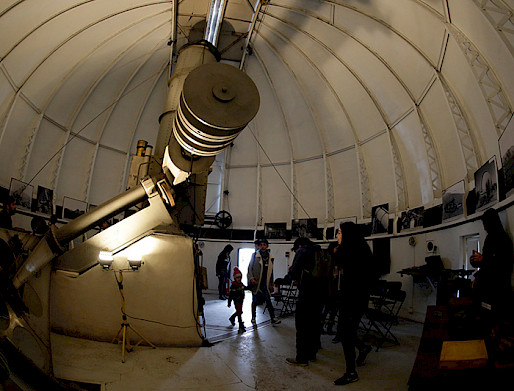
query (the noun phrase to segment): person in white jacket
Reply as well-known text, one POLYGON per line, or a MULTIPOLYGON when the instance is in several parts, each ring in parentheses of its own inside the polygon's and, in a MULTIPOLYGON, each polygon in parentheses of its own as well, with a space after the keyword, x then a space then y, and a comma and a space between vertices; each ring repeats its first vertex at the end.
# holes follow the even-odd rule
POLYGON ((256 307, 260 304, 265 303, 269 312, 272 324, 279 324, 281 321, 275 317, 274 309, 271 300, 271 293, 270 289, 273 283, 273 266, 274 258, 271 256, 268 248, 269 244, 266 239, 262 239, 259 246, 259 250, 253 254, 249 264, 247 278, 248 276, 249 286, 252 292, 252 319, 251 321, 254 326, 256 325, 256 307))

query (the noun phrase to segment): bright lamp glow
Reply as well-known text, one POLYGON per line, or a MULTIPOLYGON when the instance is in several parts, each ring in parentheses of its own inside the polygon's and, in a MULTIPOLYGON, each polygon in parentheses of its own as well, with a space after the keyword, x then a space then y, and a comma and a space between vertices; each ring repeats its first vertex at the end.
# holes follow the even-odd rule
POLYGON ((113 257, 111 252, 105 251, 100 251, 99 256, 99 263, 102 267, 104 269, 110 269, 111 266, 113 262, 113 257))
POLYGON ((132 255, 131 253, 127 259, 129 264, 129 265, 132 270, 138 270, 141 266, 143 262, 142 263, 142 258, 140 254, 132 253, 132 255))

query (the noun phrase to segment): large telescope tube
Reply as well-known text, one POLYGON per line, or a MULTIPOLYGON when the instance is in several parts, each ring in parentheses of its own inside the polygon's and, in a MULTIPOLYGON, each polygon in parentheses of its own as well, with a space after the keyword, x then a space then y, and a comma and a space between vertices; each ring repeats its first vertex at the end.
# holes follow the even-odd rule
POLYGON ((184 82, 178 109, 172 125, 173 135, 167 149, 163 166, 171 171, 174 177, 174 184, 180 183, 192 173, 197 173, 208 170, 217 154, 229 146, 238 135, 255 116, 259 108, 260 100, 257 88, 253 82, 245 73, 234 67, 223 63, 209 63, 200 66, 191 71, 184 82))

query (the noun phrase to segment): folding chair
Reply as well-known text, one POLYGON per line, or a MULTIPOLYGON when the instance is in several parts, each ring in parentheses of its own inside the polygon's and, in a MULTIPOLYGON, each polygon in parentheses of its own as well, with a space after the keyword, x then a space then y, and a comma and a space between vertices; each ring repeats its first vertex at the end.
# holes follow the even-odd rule
POLYGON ((365 333, 365 337, 371 334, 372 329, 378 334, 378 338, 376 346, 376 351, 388 340, 396 345, 400 344, 398 340, 391 330, 392 327, 398 323, 398 314, 406 298, 406 292, 402 290, 392 289, 385 293, 383 302, 377 307, 368 308, 366 315, 368 321, 368 325, 365 333))
POLYGON ((280 316, 286 315, 294 312, 295 306, 297 301, 298 293, 298 289, 296 285, 295 286, 294 281, 287 287, 282 288, 283 293, 282 300, 283 305, 282 306, 280 316))

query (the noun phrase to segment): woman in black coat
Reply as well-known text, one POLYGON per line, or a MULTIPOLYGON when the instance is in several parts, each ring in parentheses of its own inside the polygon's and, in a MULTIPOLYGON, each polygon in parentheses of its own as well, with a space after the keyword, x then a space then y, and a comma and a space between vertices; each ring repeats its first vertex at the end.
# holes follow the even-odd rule
POLYGON ((219 292, 219 299, 222 300, 227 299, 228 295, 227 288, 227 281, 230 276, 230 267, 231 265, 230 254, 234 247, 230 245, 226 245, 224 249, 220 253, 217 260, 216 267, 216 274, 219 280, 218 290, 219 292))
POLYGON ((484 229, 487 233, 484 244, 482 253, 475 252, 470 259, 472 266, 479 269, 474 275, 473 289, 477 303, 481 306, 491 306, 492 313, 498 322, 508 317, 512 317, 514 311, 513 306, 512 297, 511 276, 513 268, 513 250, 512 241, 504 229, 500 219, 496 210, 491 208, 485 211, 481 218, 483 223, 484 229))
POLYGON ((339 246, 335 254, 335 261, 338 268, 342 270, 342 277, 340 289, 340 301, 339 314, 340 330, 346 365, 346 373, 334 382, 337 385, 345 385, 359 380, 356 370, 356 365, 362 365, 367 355, 371 351, 371 347, 363 344, 357 337, 357 332, 360 321, 368 306, 369 297, 372 286, 376 280, 377 273, 373 263, 372 252, 360 231, 359 226, 352 222, 344 222, 337 234, 339 246), (359 351, 359 355, 356 359, 356 347, 359 351))

